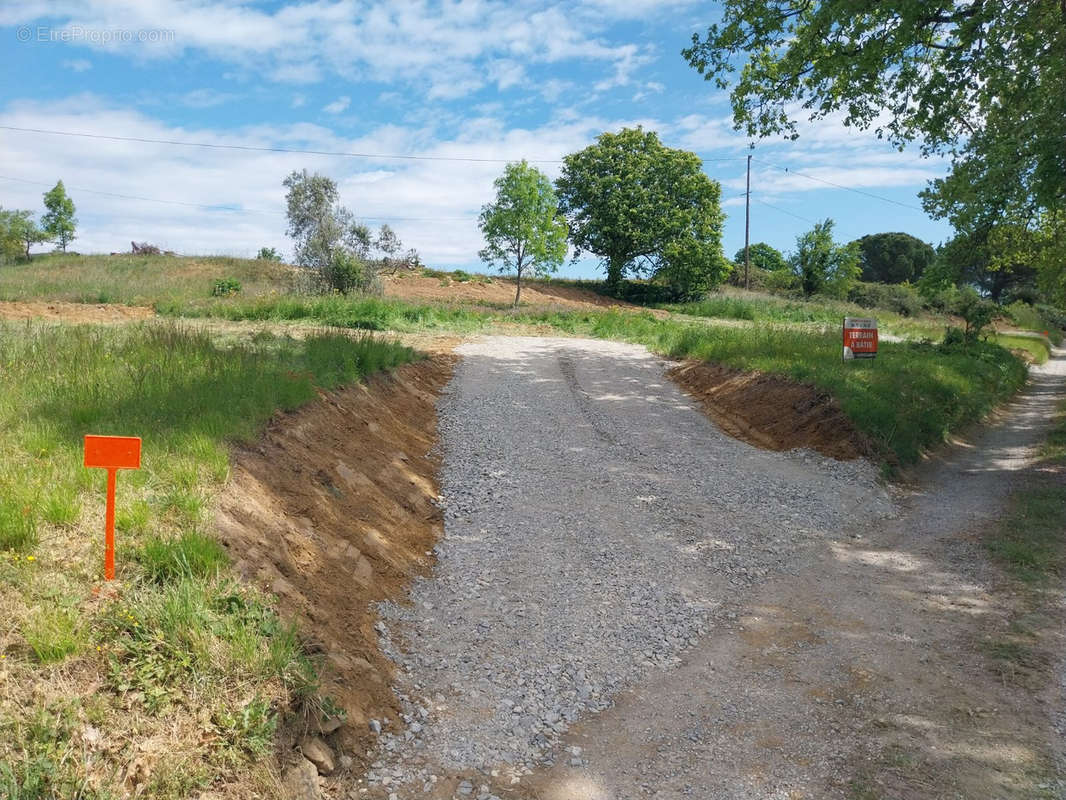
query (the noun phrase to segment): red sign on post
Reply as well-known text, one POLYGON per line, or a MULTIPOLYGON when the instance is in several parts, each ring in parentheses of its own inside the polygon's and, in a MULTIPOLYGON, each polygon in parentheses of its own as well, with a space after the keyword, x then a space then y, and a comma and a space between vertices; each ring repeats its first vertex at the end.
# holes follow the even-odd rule
POLYGON ((873 318, 857 318, 845 317, 843 321, 843 360, 858 358, 872 358, 876 357, 878 346, 877 320, 873 318))
POLYGON ((86 435, 84 439, 84 466, 88 468, 102 468, 107 470, 107 487, 105 521, 105 579, 111 581, 115 576, 115 542, 114 544, 116 478, 118 469, 139 469, 141 465, 141 439, 137 437, 104 436, 86 435))

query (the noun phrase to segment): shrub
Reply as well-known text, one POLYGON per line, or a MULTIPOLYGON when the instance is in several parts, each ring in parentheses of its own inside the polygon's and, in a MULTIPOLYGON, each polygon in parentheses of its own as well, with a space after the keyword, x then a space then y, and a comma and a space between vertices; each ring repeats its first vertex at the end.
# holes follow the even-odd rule
POLYGON ((796 274, 788 270, 780 270, 769 272, 761 277, 763 287, 770 292, 785 294, 791 294, 796 292, 800 287, 800 279, 796 274))
POLYGON ((321 271, 321 276, 327 290, 346 294, 363 289, 370 276, 370 272, 362 262, 350 253, 344 250, 339 250, 333 254, 329 263, 321 271))
POLYGON ((281 262, 282 258, 275 248, 269 247, 261 247, 256 257, 257 260, 264 260, 276 262, 281 262))
POLYGON ((240 282, 235 279, 230 278, 216 279, 212 289, 212 295, 218 297, 225 297, 237 295, 241 292, 242 287, 240 282))
POLYGON ((881 308, 906 316, 913 316, 921 310, 921 300, 917 292, 910 286, 906 284, 888 284, 856 281, 848 290, 847 299, 866 308, 881 308))
POLYGON ((965 335, 968 340, 974 340, 978 338, 983 330, 991 323, 998 311, 998 306, 990 301, 981 297, 973 287, 967 287, 959 292, 959 296, 951 310, 954 313, 963 318, 966 323, 965 335))

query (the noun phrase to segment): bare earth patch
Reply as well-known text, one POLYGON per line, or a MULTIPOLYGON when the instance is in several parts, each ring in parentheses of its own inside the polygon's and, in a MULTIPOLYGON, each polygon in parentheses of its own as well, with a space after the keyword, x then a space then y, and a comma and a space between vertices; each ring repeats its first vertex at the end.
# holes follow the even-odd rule
POLYGON ((119 305, 115 304, 85 304, 62 302, 17 301, 19 302, 0 302, 0 319, 17 320, 40 320, 70 323, 117 323, 147 319, 155 316, 155 311, 148 307, 119 305))

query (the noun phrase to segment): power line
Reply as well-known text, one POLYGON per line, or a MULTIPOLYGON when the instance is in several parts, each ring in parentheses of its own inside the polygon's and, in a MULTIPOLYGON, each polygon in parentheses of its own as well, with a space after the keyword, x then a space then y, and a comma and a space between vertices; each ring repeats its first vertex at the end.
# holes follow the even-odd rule
POLYGON ((920 212, 925 213, 923 208, 912 205, 886 197, 810 175, 792 170, 788 167, 784 167, 764 161, 764 163, 771 167, 782 170, 789 175, 795 175, 809 180, 818 182, 868 197, 920 212))
MULTIPOLYGON (((290 148, 228 144, 211 143, 110 135, 44 129, 26 128, 0 125, 1 130, 124 142, 146 143, 209 149, 280 153, 371 159, 490 163, 512 163, 515 159, 448 156, 435 156, 369 153, 338 151, 330 151, 290 148)), ((562 163, 557 159, 526 159, 538 163, 562 163)))
POLYGON ((812 224, 817 224, 816 221, 810 219, 772 204, 752 195, 752 199, 779 212, 812 224))
MULTIPOLYGON (((0 125, 0 130, 112 141, 159 144, 196 148, 294 154, 386 160, 438 161, 447 162, 482 163, 512 163, 519 159, 509 159, 463 156, 438 156, 399 154, 390 154, 316 150, 292 148, 212 143, 98 134, 0 125)), ((722 162, 744 159, 741 157, 700 157, 702 162, 722 162)), ((563 159, 525 158, 528 162, 558 164, 563 163, 563 159)))
MULTIPOLYGON (((181 206, 211 211, 278 216, 285 216, 285 212, 237 207, 217 204, 213 205, 128 195, 89 189, 82 187, 70 186, 69 189, 78 192, 120 199, 131 200, 181 206)), ((404 221, 447 222, 470 221, 477 217, 393 217, 363 216, 359 215, 359 219, 373 221, 404 221)), ((0 175, 0 180, 4 180, 47 187, 52 184, 8 176, 0 175)))

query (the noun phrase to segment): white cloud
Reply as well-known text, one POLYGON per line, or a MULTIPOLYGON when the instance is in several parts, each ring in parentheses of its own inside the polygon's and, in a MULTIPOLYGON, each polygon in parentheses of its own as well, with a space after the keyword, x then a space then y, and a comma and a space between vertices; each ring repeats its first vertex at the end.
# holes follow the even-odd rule
POLYGON ((300 94, 294 94, 291 100, 290 106, 294 109, 302 107, 306 104, 306 97, 300 94))
POLYGON ((71 59, 62 61, 63 66, 75 72, 84 72, 90 70, 92 67, 92 63, 86 59, 71 59))
POLYGON ((200 109, 220 106, 234 99, 234 95, 209 88, 201 88, 184 93, 180 98, 180 102, 187 107, 200 109))
POLYGON ((58 28, 75 28, 86 31, 132 31, 133 41, 89 39, 77 41, 75 45, 128 54, 135 58, 172 58, 188 51, 199 51, 280 82, 302 84, 317 82, 330 73, 349 79, 426 85, 432 97, 447 98, 478 90, 490 80, 503 89, 521 83, 528 65, 576 61, 603 64, 608 73, 600 80, 601 90, 629 84, 635 70, 651 58, 650 51, 632 44, 612 44, 599 37, 615 21, 634 17, 655 7, 680 4, 638 0, 632 3, 599 2, 586 6, 552 6, 553 0, 458 0, 437 5, 420 0, 404 4, 378 0, 307 0, 291 2, 273 11, 227 0, 85 0, 81 2, 58 0, 52 3, 23 2, 2 10, 6 24, 28 24, 45 18, 58 28), (144 42, 139 32, 163 32, 144 42))
POLYGON ((350 106, 351 100, 349 96, 341 96, 334 101, 324 106, 323 111, 330 114, 338 114, 346 110, 350 106))

